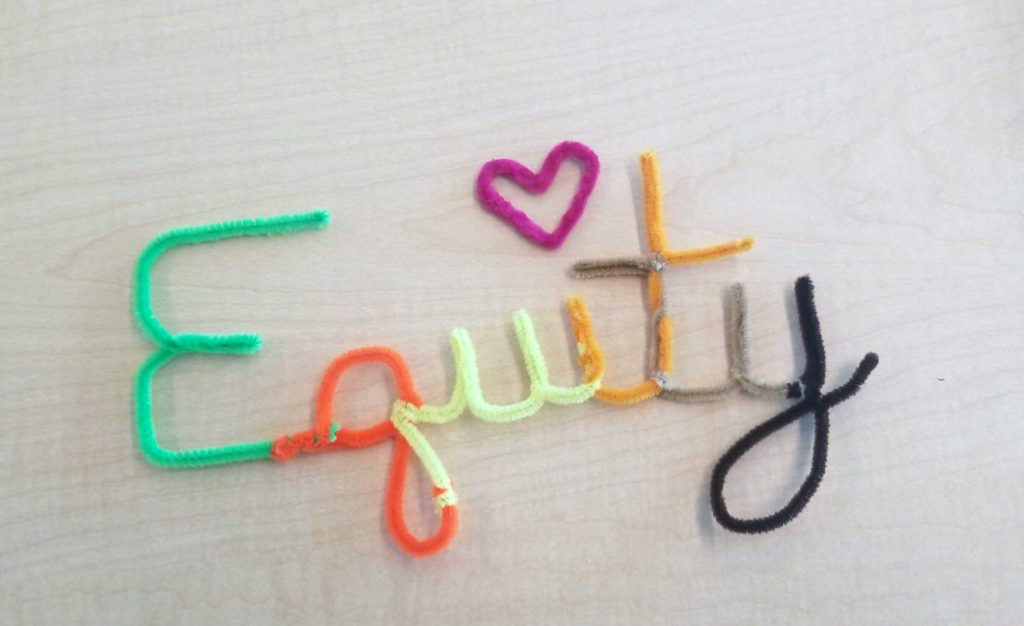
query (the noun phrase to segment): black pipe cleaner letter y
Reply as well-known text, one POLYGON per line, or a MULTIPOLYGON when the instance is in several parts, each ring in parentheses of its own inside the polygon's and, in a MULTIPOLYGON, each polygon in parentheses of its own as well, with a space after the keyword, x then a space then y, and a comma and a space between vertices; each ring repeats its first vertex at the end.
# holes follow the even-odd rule
POLYGON ((800 379, 803 389, 803 398, 795 404, 750 430, 727 450, 715 466, 711 476, 710 496, 713 515, 722 526, 731 531, 750 534, 767 532, 777 529, 793 520, 806 506, 822 481, 826 468, 829 434, 829 410, 856 394, 880 361, 874 352, 866 354, 849 380, 832 391, 822 394, 826 370, 826 357, 813 295, 813 284, 807 275, 796 280, 795 293, 802 339, 806 360, 805 370, 800 379), (813 413, 815 428, 810 472, 795 494, 782 508, 768 516, 748 519, 737 518, 728 511, 723 492, 727 474, 741 457, 764 439, 808 413, 813 413))

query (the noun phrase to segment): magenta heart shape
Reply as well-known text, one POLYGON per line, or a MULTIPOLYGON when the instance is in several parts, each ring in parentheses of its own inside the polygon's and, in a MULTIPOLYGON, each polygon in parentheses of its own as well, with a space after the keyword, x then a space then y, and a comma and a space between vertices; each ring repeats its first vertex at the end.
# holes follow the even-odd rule
POLYGON ((573 141, 565 141, 554 147, 548 154, 539 172, 535 173, 517 161, 509 159, 498 159, 490 161, 483 166, 477 178, 476 189, 478 198, 486 210, 494 214, 515 228, 522 236, 547 249, 558 249, 581 217, 598 178, 600 167, 599 160, 595 152, 583 144, 573 141), (549 188, 563 162, 571 158, 578 162, 583 170, 574 196, 555 229, 549 232, 537 224, 525 213, 517 208, 493 188, 493 180, 498 177, 507 178, 534 195, 542 194, 549 188))

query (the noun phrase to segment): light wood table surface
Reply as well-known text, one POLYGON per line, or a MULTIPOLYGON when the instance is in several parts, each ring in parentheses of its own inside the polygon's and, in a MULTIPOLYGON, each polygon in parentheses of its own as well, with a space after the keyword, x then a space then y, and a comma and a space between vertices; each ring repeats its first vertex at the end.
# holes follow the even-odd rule
MULTIPOLYGON (((1024 614, 1024 69, 1024 10, 1018 0, 450 2, 4 1, 0 16, 0 624, 1019 624, 1024 614), (687 385, 713 384, 724 374, 723 297, 732 282, 743 281, 749 296, 752 370, 766 379, 791 379, 802 367, 791 285, 803 273, 813 276, 829 359, 829 387, 845 379, 865 352, 877 351, 882 362, 862 394, 834 411, 828 475, 806 511, 790 526, 765 536, 731 535, 711 519, 707 488, 714 461, 746 430, 780 410, 783 403, 737 396, 720 405, 550 406, 531 419, 502 427, 467 418, 424 430, 449 468, 460 495, 461 531, 450 550, 416 561, 396 550, 382 520, 389 447, 198 470, 166 471, 144 462, 134 437, 132 376, 153 348, 134 321, 130 302, 134 262, 147 241, 169 228, 324 208, 334 216, 330 229, 292 237, 229 242, 170 254, 155 270, 155 303, 169 328, 184 332, 259 332, 267 347, 255 358, 191 358, 172 365, 155 384, 160 434, 170 448, 265 439, 309 427, 319 375, 334 356, 354 347, 385 343, 404 354, 427 401, 444 401, 453 376, 447 338, 451 327, 466 326, 478 347, 485 391, 495 403, 521 398, 525 378, 510 330, 513 311, 531 312, 556 383, 578 376, 563 299, 574 292, 587 299, 609 360, 608 384, 628 384, 643 375, 645 314, 639 280, 575 281, 567 270, 576 259, 639 254, 643 240, 638 155, 649 147, 660 153, 669 241, 680 248, 755 235, 757 248, 739 257, 670 271, 665 290, 676 321, 678 378, 687 385), (472 184, 484 161, 509 156, 535 168, 550 148, 565 138, 585 142, 602 157, 602 174, 580 225, 555 253, 532 246, 478 206, 472 184)), ((767 514, 786 501, 807 471, 812 430, 807 419, 759 445, 733 472, 725 495, 741 515, 767 514)), ((338 420, 363 425, 386 416, 394 391, 382 368, 366 366, 342 380, 338 420)), ((577 180, 570 166, 542 198, 499 186, 546 226, 554 224, 577 180)), ((411 522, 421 534, 436 525, 423 472, 416 471, 407 498, 411 522)))

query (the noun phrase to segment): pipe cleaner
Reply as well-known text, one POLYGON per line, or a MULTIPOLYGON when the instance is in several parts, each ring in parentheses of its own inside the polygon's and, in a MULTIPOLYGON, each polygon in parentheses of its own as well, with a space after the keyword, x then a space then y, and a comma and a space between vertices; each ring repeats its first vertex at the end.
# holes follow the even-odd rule
POLYGON ((771 384, 755 380, 749 374, 748 335, 746 326, 747 308, 743 285, 736 283, 730 289, 727 303, 726 342, 728 373, 726 382, 710 387, 690 389, 684 389, 673 383, 667 373, 659 372, 655 373, 662 388, 661 397, 678 402, 711 402, 725 399, 732 392, 738 389, 752 395, 778 399, 800 397, 800 388, 797 383, 771 384))
POLYGON ((556 249, 561 246, 569 233, 580 219, 596 183, 600 168, 598 156, 590 148, 579 142, 567 141, 556 145, 546 157, 539 172, 535 173, 517 161, 510 159, 498 159, 487 162, 479 172, 476 183, 477 196, 484 208, 515 228, 522 236, 547 249, 556 249), (550 186, 562 163, 571 158, 582 167, 582 173, 574 196, 554 231, 548 232, 536 223, 525 213, 513 205, 493 188, 493 180, 498 177, 508 178, 534 195, 545 192, 550 186))
POLYGON ((826 468, 829 437, 829 410, 856 394, 878 364, 879 357, 871 351, 863 358, 848 381, 832 391, 822 394, 826 370, 826 355, 813 295, 813 284, 807 275, 796 280, 795 290, 801 334, 806 360, 805 370, 799 381, 803 388, 800 401, 750 430, 726 451, 713 469, 710 487, 710 500, 714 517, 726 529, 740 533, 764 533, 777 529, 793 520, 806 506, 822 482, 826 468), (767 516, 749 519, 738 518, 729 513, 723 494, 726 476, 738 460, 756 445, 785 426, 796 421, 809 412, 814 414, 814 434, 811 467, 808 475, 792 498, 779 510, 767 516))

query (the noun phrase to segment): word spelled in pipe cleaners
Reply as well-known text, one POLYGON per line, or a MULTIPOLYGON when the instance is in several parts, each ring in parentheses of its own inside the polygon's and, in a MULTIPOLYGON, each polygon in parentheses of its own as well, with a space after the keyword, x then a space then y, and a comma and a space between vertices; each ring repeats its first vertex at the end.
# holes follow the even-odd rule
MULTIPOLYGON (((360 347, 340 355, 328 366, 317 392, 313 427, 269 440, 170 451, 159 444, 154 415, 152 381, 162 368, 183 354, 251 355, 261 350, 261 338, 252 334, 219 335, 171 332, 162 325, 151 306, 151 270, 160 256, 174 248, 232 238, 287 234, 325 227, 330 219, 324 211, 177 229, 158 236, 142 252, 136 268, 134 302, 138 322, 157 348, 138 371, 135 393, 137 431, 143 456, 157 465, 178 469, 256 460, 286 461, 297 455, 366 447, 392 441, 392 456, 385 500, 386 523, 397 545, 411 556, 426 556, 442 550, 453 541, 458 529, 458 496, 443 462, 419 427, 450 422, 467 413, 487 422, 504 423, 531 417, 546 404, 581 404, 593 398, 613 404, 631 404, 657 397, 679 403, 719 401, 735 390, 770 399, 794 399, 796 403, 752 429, 724 453, 712 472, 710 495, 714 518, 729 531, 761 534, 789 523, 804 509, 823 479, 827 457, 830 409, 856 394, 878 363, 878 356, 869 352, 846 383, 825 393, 825 351, 809 277, 796 280, 795 291, 806 369, 798 381, 767 383, 750 378, 746 330, 746 303, 741 285, 734 285, 729 294, 726 341, 729 368, 724 382, 711 388, 683 389, 671 381, 673 326, 665 304, 661 276, 669 266, 710 261, 750 250, 754 240, 746 238, 702 248, 677 250, 668 248, 663 225, 662 194, 656 155, 646 151, 640 157, 649 251, 646 255, 576 263, 573 273, 580 278, 635 276, 647 279, 651 326, 649 345, 651 368, 646 379, 630 388, 614 388, 601 385, 607 364, 585 303, 578 297, 568 298, 567 305, 579 354, 581 380, 570 386, 553 385, 531 318, 522 309, 514 314, 513 325, 530 383, 529 395, 515 403, 498 405, 488 402, 482 390, 475 347, 467 331, 457 327, 449 337, 456 375, 449 400, 441 406, 424 403, 402 356, 385 346, 360 347), (815 427, 811 468, 808 476, 788 503, 770 516, 742 520, 730 514, 723 495, 725 478, 738 459, 764 439, 807 414, 813 415, 815 427), (366 428, 343 427, 334 417, 334 395, 341 376, 352 367, 372 361, 386 365, 395 380, 397 395, 388 418, 366 428), (434 534, 422 540, 407 528, 403 507, 406 474, 414 455, 428 474, 440 523, 434 534)), ((490 161, 479 173, 476 192, 484 207, 515 227, 523 236, 546 248, 557 248, 580 218, 598 177, 597 154, 582 144, 565 141, 550 152, 537 175, 513 160, 490 161), (579 186, 570 206, 555 231, 546 232, 492 189, 493 178, 504 175, 536 194, 547 190, 562 162, 571 157, 583 166, 579 186)))

